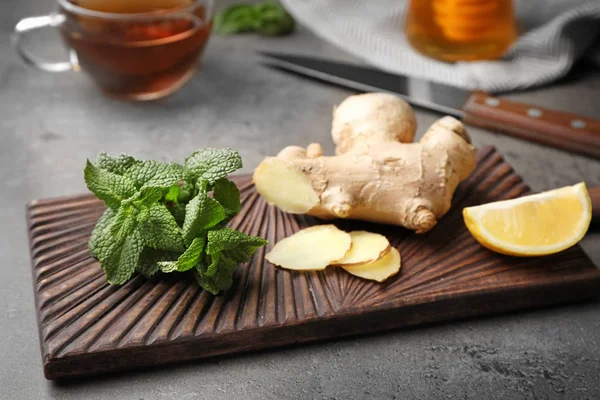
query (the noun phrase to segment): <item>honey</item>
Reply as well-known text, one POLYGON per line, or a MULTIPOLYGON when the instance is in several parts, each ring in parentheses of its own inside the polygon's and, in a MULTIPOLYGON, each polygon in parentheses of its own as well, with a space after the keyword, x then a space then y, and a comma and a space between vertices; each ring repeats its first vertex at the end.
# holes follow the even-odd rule
POLYGON ((413 47, 421 53, 439 60, 452 62, 494 59, 500 58, 517 37, 517 32, 514 15, 512 0, 411 0, 407 14, 406 29, 407 38, 413 47))

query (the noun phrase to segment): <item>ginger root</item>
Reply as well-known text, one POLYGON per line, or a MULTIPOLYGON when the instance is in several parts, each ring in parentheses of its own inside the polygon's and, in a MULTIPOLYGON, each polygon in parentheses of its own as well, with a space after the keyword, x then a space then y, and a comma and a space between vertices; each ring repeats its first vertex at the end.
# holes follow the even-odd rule
POLYGON ((309 214, 323 219, 348 218, 403 226, 421 233, 429 231, 450 208, 453 194, 456 188, 475 168, 475 150, 462 123, 451 117, 444 117, 433 124, 418 143, 411 143, 415 135, 416 120, 411 107, 400 98, 384 93, 370 93, 348 97, 334 110, 332 136, 336 146, 336 156, 323 156, 320 144, 310 144, 306 149, 296 146, 285 147, 276 157, 267 157, 256 169, 253 178, 257 191, 270 203, 287 212, 309 214))

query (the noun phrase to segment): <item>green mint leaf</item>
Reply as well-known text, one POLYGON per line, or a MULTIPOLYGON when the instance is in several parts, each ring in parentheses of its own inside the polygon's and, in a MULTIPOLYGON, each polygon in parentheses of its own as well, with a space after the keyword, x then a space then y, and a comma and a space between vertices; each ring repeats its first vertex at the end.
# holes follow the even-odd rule
POLYGON ((254 31, 258 20, 247 17, 234 20, 228 20, 221 24, 218 29, 215 29, 215 32, 219 35, 229 35, 254 31))
POLYGON ((206 268, 206 276, 215 276, 215 275, 219 270, 219 266, 221 265, 221 261, 223 261, 221 258, 221 253, 217 253, 207 257, 210 261, 210 265, 209 263, 207 270, 206 268))
POLYGON ((189 246, 192 241, 199 236, 206 230, 216 225, 226 217, 226 212, 219 202, 210 198, 205 192, 201 192, 186 205, 185 219, 183 225, 183 235, 184 243, 189 246))
POLYGON ((206 275, 206 266, 204 263, 200 263, 194 270, 194 275, 199 285, 205 290, 214 295, 217 295, 221 290, 219 283, 213 278, 215 277, 210 277, 206 275))
POLYGON ((111 225, 116 213, 113 209, 107 208, 97 222, 95 227, 91 234, 88 245, 90 252, 93 257, 97 257, 96 249, 97 249, 98 242, 106 233, 111 225))
POLYGON ((201 177, 197 179, 195 186, 197 191, 200 192, 208 192, 212 188, 208 180, 201 177))
POLYGON ((216 14, 213 23, 213 29, 218 34, 228 34, 239 33, 253 30, 256 22, 259 18, 257 11, 252 5, 244 4, 235 4, 222 10, 216 14))
POLYGON ((224 251, 219 254, 224 254, 230 259, 235 262, 239 264, 241 263, 245 263, 249 262, 252 256, 260 246, 241 245, 238 247, 230 250, 224 251))
POLYGON ((179 272, 183 272, 194 268, 200 261, 205 245, 206 240, 203 237, 199 237, 194 240, 181 256, 180 255, 176 262, 160 262, 159 265, 162 271, 167 273, 176 271, 179 272))
POLYGON ((194 182, 200 179, 205 179, 211 184, 218 180, 239 169, 243 166, 240 154, 230 149, 220 149, 206 148, 194 153, 185 160, 185 167, 190 178, 194 182))
POLYGON ((177 201, 179 204, 188 202, 194 197, 194 193, 195 189, 194 184, 187 181, 184 181, 182 185, 180 186, 177 201))
POLYGON ((123 175, 128 168, 132 166, 136 159, 128 155, 122 154, 116 157, 112 157, 105 153, 100 153, 96 160, 95 165, 99 168, 118 175, 123 175))
MULTIPOLYGON (((231 274, 237 267, 240 263, 228 257, 224 253, 218 253, 207 257, 211 262, 208 266, 205 275, 209 277, 217 276, 221 274, 225 275, 227 273, 231 274)), ((223 280, 223 277, 219 278, 223 280)))
POLYGON ((138 263, 139 257, 143 249, 143 242, 134 214, 122 207, 112 221, 109 234, 104 234, 97 240, 96 253, 102 268, 105 272, 108 283, 119 285, 124 283, 131 277, 135 270, 138 263))
POLYGON ((100 263, 106 274, 107 281, 112 284, 121 285, 130 279, 135 270, 138 263, 139 256, 143 248, 142 240, 138 231, 134 231, 129 235, 119 240, 107 243, 107 246, 98 251, 100 263))
POLYGON ((207 256, 207 257, 211 262, 208 266, 205 273, 206 276, 214 276, 218 270, 218 268, 220 264, 221 259, 220 258, 221 253, 218 253, 211 256, 207 256))
POLYGON ((261 34, 268 36, 275 36, 288 34, 294 31, 295 25, 294 19, 292 17, 281 5, 273 2, 265 2, 256 6, 255 6, 260 16, 259 22, 257 23, 256 30, 261 34))
POLYGON ((168 191, 165 195, 165 201, 168 203, 172 203, 176 205, 179 203, 180 184, 175 184, 170 187, 168 191))
POLYGON ((261 238, 247 235, 244 233, 228 228, 222 228, 222 229, 210 231, 208 233, 208 244, 205 252, 209 255, 213 255, 225 251, 230 251, 239 248, 244 248, 248 249, 247 252, 253 252, 258 248, 267 244, 269 242, 261 238))
POLYGON ((294 21, 291 17, 287 16, 277 21, 265 20, 261 20, 257 28, 257 32, 265 36, 280 36, 288 34, 293 32, 295 26, 294 21))
POLYGON ((165 262, 176 259, 180 253, 157 250, 149 248, 144 248, 139 258, 138 263, 136 267, 136 272, 148 278, 149 278, 156 274, 160 269, 158 262, 165 262))
POLYGON ((138 211, 129 206, 123 206, 119 208, 114 217, 111 225, 110 225, 108 233, 117 239, 122 239, 136 230, 137 230, 137 223, 136 214, 138 211))
POLYGON ((216 294, 220 291, 229 289, 232 285, 233 281, 233 274, 240 262, 247 262, 257 249, 261 246, 267 243, 264 239, 247 235, 229 228, 223 228, 223 229, 208 231, 208 242, 206 250, 208 262, 200 262, 195 269, 194 274, 198 282, 203 288, 211 293, 216 294))
POLYGON ((186 211, 186 205, 184 204, 176 204, 178 205, 168 207, 169 212, 172 214, 176 221, 179 226, 182 227, 185 219, 186 211))
POLYGON ((161 271, 165 273, 169 273, 177 271, 177 261, 162 261, 157 263, 158 266, 161 271))
POLYGON ((223 24, 231 14, 237 10, 242 10, 242 12, 247 12, 247 10, 251 10, 252 6, 245 4, 236 4, 229 6, 222 9, 217 12, 216 13, 213 19, 213 29, 218 30, 223 24))
POLYGON ((180 272, 189 270, 195 267, 199 262, 205 248, 206 240, 204 237, 196 237, 192 242, 183 254, 177 259, 178 269, 180 272))
POLYGON ((125 201, 125 204, 135 206, 136 208, 149 207, 159 202, 162 198, 163 192, 160 188, 152 187, 144 187, 133 196, 129 199, 125 201))
POLYGON ((137 188, 148 187, 155 187, 167 189, 185 179, 185 172, 183 166, 175 163, 162 163, 157 161, 149 160, 147 161, 137 161, 126 171, 125 175, 131 178, 137 188))
POLYGON ((242 3, 235 4, 228 7, 217 13, 213 23, 213 28, 216 33, 224 35, 255 31, 263 35, 271 36, 284 35, 293 32, 295 26, 295 22, 292 16, 278 2, 270 1, 265 2, 253 5, 242 3))
POLYGON ((228 290, 233 285, 233 274, 238 265, 234 263, 222 263, 215 274, 211 276, 207 275, 208 266, 204 262, 200 262, 194 270, 194 275, 197 281, 202 288, 212 294, 217 295, 222 290, 228 290))
POLYGON ((164 204, 156 203, 149 208, 147 214, 141 214, 137 217, 140 220, 141 234, 145 246, 158 250, 163 250, 177 252, 183 252, 185 248, 182 238, 180 229, 175 219, 164 204))
POLYGON ((235 183, 223 178, 215 182, 213 192, 214 199, 218 201, 225 209, 227 213, 227 218, 231 218, 238 214, 241 208, 240 197, 240 193, 235 183))
POLYGON ((118 209, 122 200, 128 199, 136 193, 136 189, 134 183, 128 178, 99 168, 95 166, 87 159, 84 171, 84 179, 88 188, 95 196, 104 201, 108 208, 118 209))
POLYGON ((248 262, 257 249, 267 243, 264 239, 247 235, 229 228, 221 228, 223 229, 208 231, 207 259, 211 262, 205 269, 198 273, 205 281, 209 279, 220 282, 219 287, 223 290, 231 285, 231 275, 238 264, 248 262))

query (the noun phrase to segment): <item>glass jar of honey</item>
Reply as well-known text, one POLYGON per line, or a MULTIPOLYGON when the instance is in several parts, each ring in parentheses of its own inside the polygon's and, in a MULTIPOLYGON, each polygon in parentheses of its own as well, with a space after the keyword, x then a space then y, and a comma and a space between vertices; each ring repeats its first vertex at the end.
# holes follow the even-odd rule
POLYGON ((517 32, 513 8, 512 0, 411 0, 407 14, 406 27, 407 38, 413 47, 420 52, 433 58, 449 62, 494 59, 501 57, 516 38, 517 32))

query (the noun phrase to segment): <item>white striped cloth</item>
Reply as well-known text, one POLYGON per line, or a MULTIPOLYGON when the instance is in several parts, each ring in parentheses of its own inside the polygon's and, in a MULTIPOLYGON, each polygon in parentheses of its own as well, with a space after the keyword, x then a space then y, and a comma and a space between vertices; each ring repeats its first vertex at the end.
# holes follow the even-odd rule
POLYGON ((469 89, 479 89, 496 92, 527 88, 548 83, 565 75, 575 63, 584 56, 589 58, 600 65, 600 0, 514 0, 517 19, 522 34, 500 61, 446 63, 434 60, 417 53, 408 43, 404 34, 404 22, 407 0, 280 0, 295 18, 325 40, 379 68, 392 72, 469 89))

